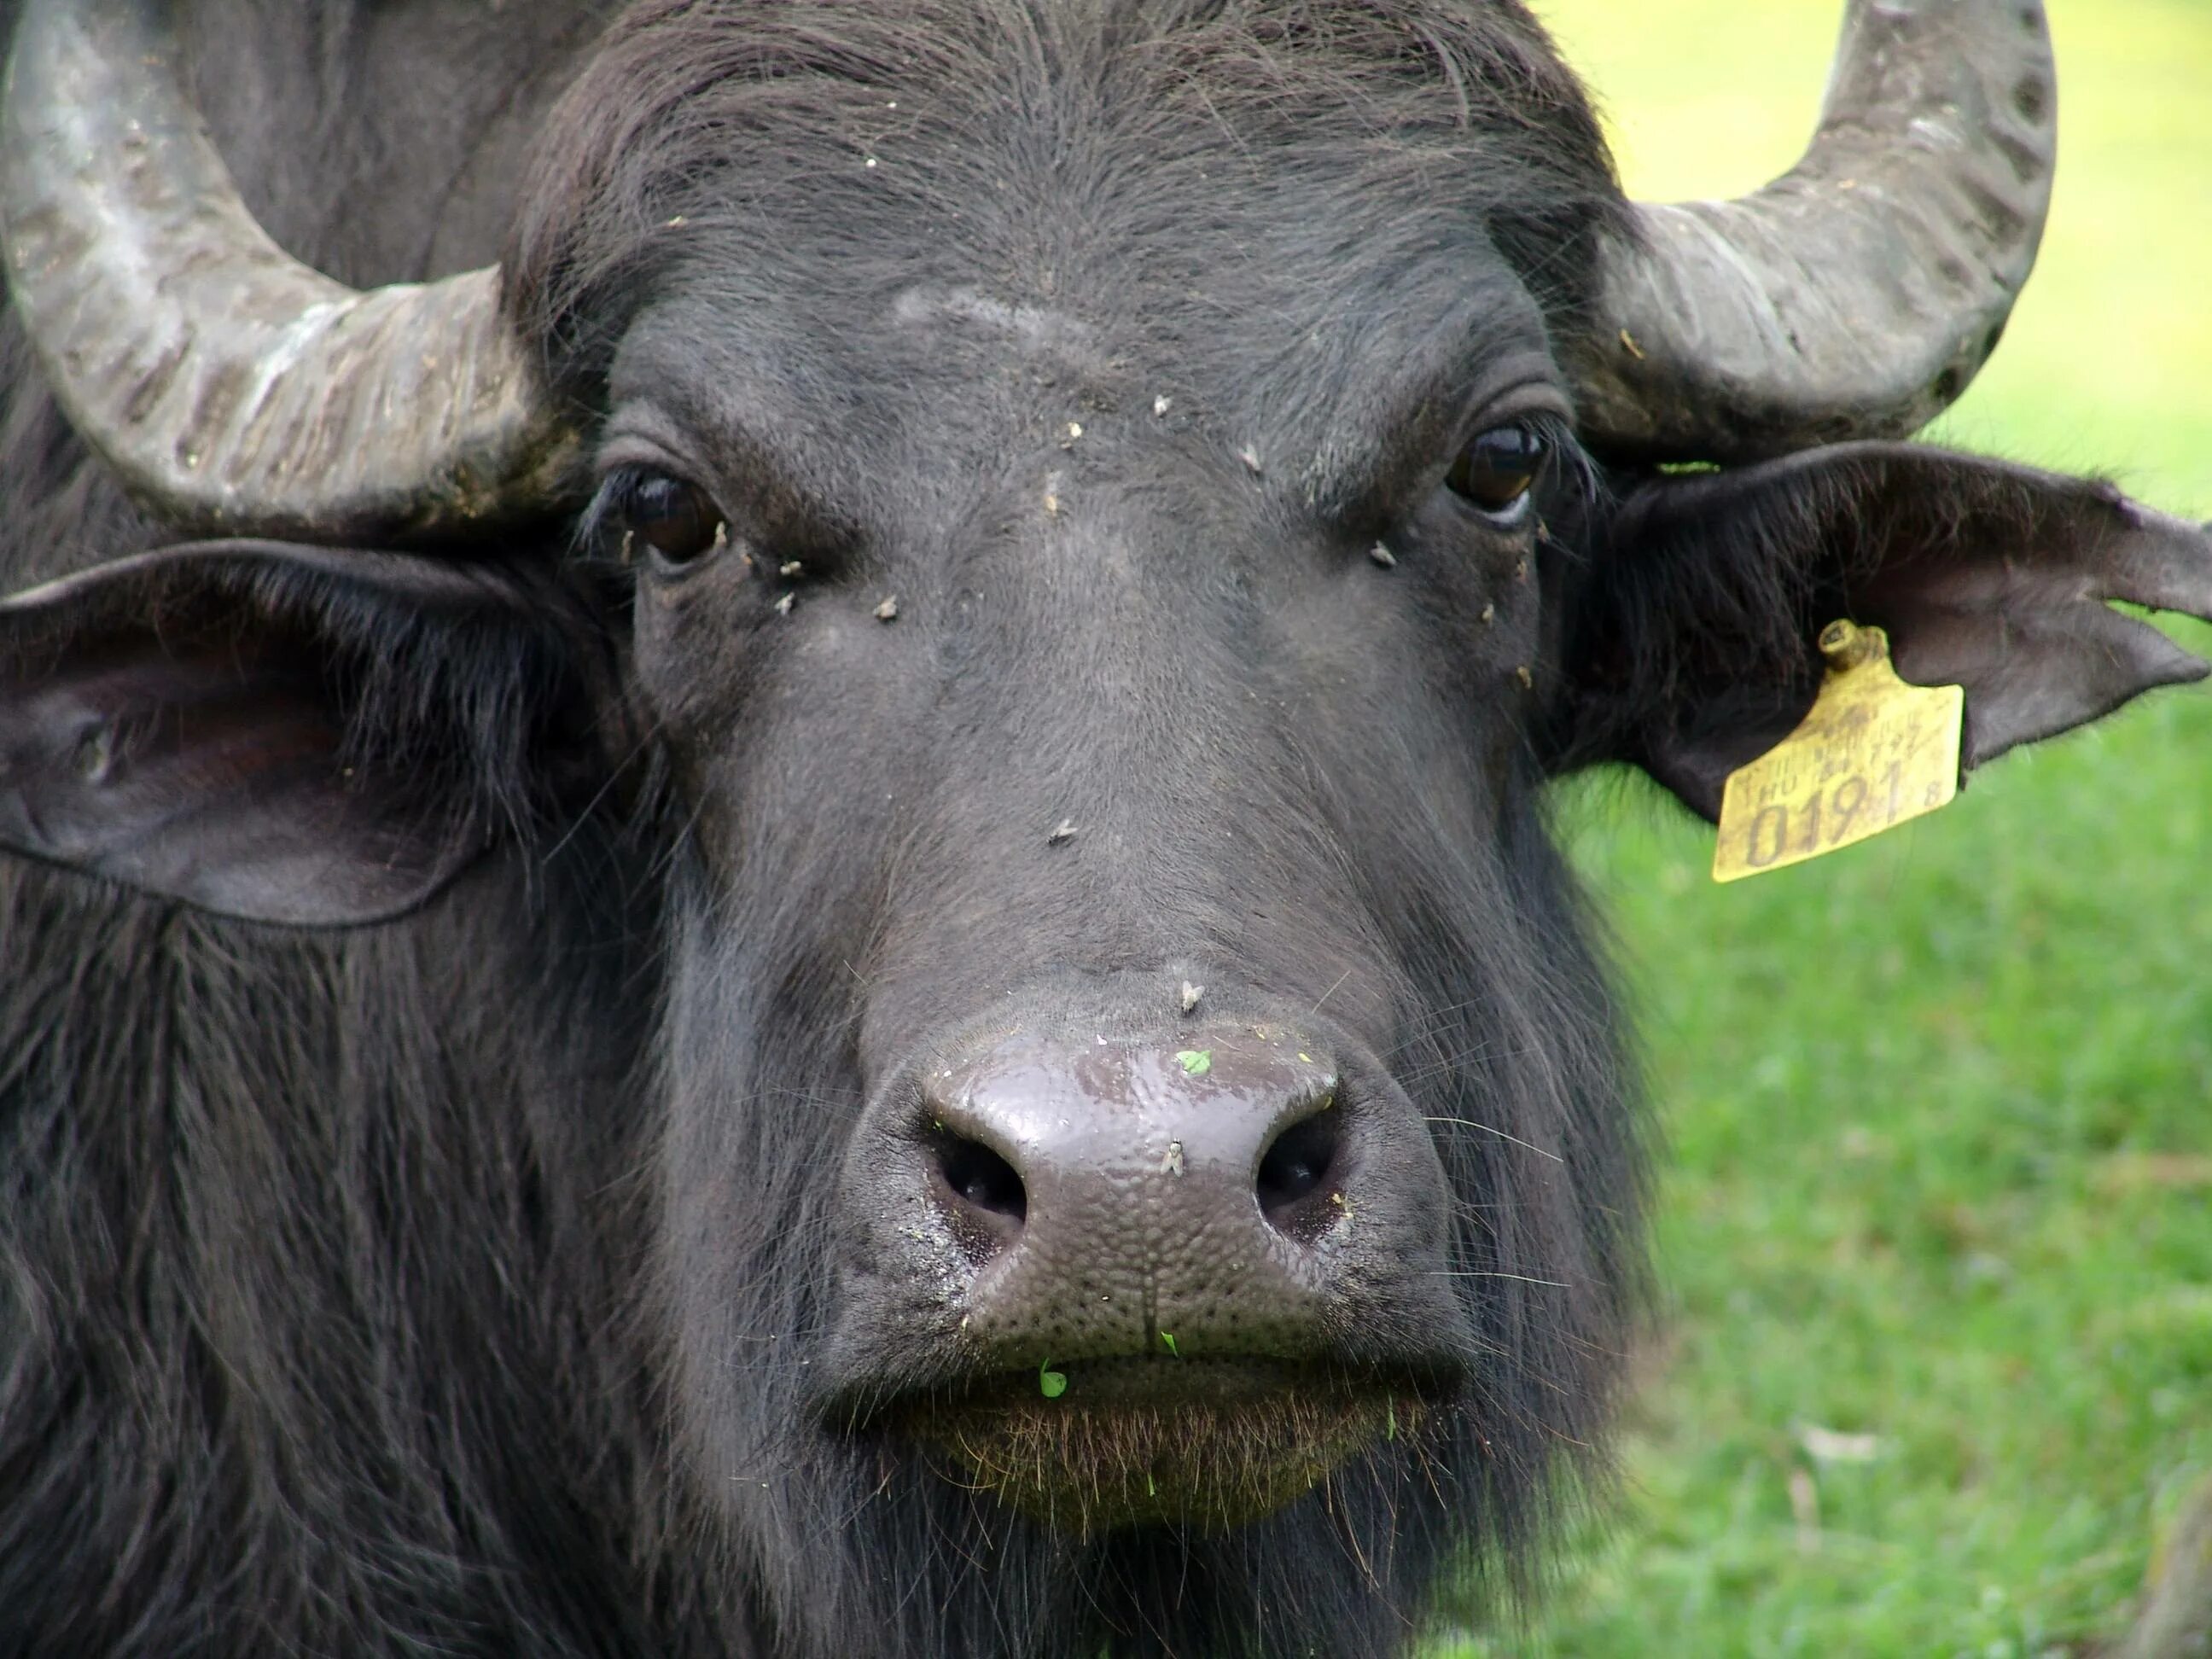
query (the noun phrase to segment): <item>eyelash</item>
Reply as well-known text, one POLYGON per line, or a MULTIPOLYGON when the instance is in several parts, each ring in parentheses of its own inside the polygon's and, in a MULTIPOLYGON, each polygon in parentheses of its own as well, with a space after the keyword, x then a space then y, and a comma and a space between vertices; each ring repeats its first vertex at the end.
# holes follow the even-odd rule
POLYGON ((623 519, 642 477, 642 469, 625 467, 605 474, 578 522, 574 538, 577 550, 589 556, 612 557, 619 555, 623 519))

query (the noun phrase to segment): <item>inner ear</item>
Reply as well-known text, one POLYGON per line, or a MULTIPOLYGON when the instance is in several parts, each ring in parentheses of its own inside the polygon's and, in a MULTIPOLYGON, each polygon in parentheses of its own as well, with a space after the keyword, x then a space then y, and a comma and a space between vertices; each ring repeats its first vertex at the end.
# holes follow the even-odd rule
POLYGON ((374 922, 422 904, 493 845, 558 813, 604 772, 599 729, 610 701, 601 632, 574 592, 531 568, 453 565, 406 556, 224 541, 126 558, 0 602, 0 845, 228 915, 312 927, 374 922))

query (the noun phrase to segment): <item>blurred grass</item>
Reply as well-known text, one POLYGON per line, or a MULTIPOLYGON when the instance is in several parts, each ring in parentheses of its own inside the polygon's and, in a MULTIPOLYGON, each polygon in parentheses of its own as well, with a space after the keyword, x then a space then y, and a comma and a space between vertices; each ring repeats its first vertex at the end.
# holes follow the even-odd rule
MULTIPOLYGON (((1441 1638, 1435 1656, 2089 1656, 2127 1625, 2160 1522, 2191 1483, 2212 1475, 2212 693, 2168 692, 2095 729, 2000 763, 1948 811, 1832 858, 1723 890, 1706 880, 1711 839, 1639 783, 1594 779, 1564 790, 1559 812, 1582 869, 1620 930, 1669 1140, 1658 1244, 1669 1307, 1628 1425, 1626 1505, 1613 1528, 1571 1554, 1545 1620, 1524 1637, 1441 1638)), ((1936 435, 1952 444, 2112 477, 2166 509, 2212 515, 2212 6, 2203 0, 2053 0, 2061 86, 2060 180, 2043 258, 1995 362, 1936 435)), ((1606 100, 1630 191, 1647 198, 1735 194, 1786 168, 1811 129, 1841 8, 1834 0, 1537 0, 1568 52, 1606 100)), ((2180 623, 2176 635, 2212 653, 2212 629, 2180 623)))

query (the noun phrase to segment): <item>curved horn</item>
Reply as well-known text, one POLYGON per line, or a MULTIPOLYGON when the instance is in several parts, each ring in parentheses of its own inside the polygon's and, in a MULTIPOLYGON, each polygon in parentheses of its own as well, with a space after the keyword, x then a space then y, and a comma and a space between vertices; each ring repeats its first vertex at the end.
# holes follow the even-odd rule
POLYGON ((150 511, 190 532, 320 539, 441 534, 547 502, 573 448, 523 349, 500 315, 497 268, 357 293, 301 264, 279 249, 252 218, 181 86, 179 52, 162 0, 30 0, 20 21, 0 114, 0 204, 10 295, 57 398, 78 431, 150 511))
POLYGON ((1637 245, 1606 245, 1596 325, 1574 366, 1584 432, 1595 447, 1627 458, 1749 461, 1850 437, 1904 436, 1926 423, 1960 395, 1993 349, 2034 259, 2047 212, 2055 162, 2057 82, 2040 0, 1850 0, 1820 125, 1805 156, 1790 173, 1743 199, 1638 208, 1637 245))

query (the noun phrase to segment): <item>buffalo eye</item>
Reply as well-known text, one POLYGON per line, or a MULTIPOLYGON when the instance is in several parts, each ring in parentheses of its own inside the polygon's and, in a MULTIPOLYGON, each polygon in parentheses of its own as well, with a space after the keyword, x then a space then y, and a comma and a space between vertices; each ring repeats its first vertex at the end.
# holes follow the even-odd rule
POLYGON ((725 520, 709 495, 698 486, 671 475, 643 472, 627 481, 621 493, 620 520, 626 532, 651 550, 664 563, 675 567, 688 566, 726 541, 725 520))
POLYGON ((1516 424, 1493 428, 1477 435, 1462 452, 1445 477, 1448 487, 1486 515, 1507 524, 1519 520, 1545 463, 1547 447, 1542 436, 1527 426, 1516 424))

